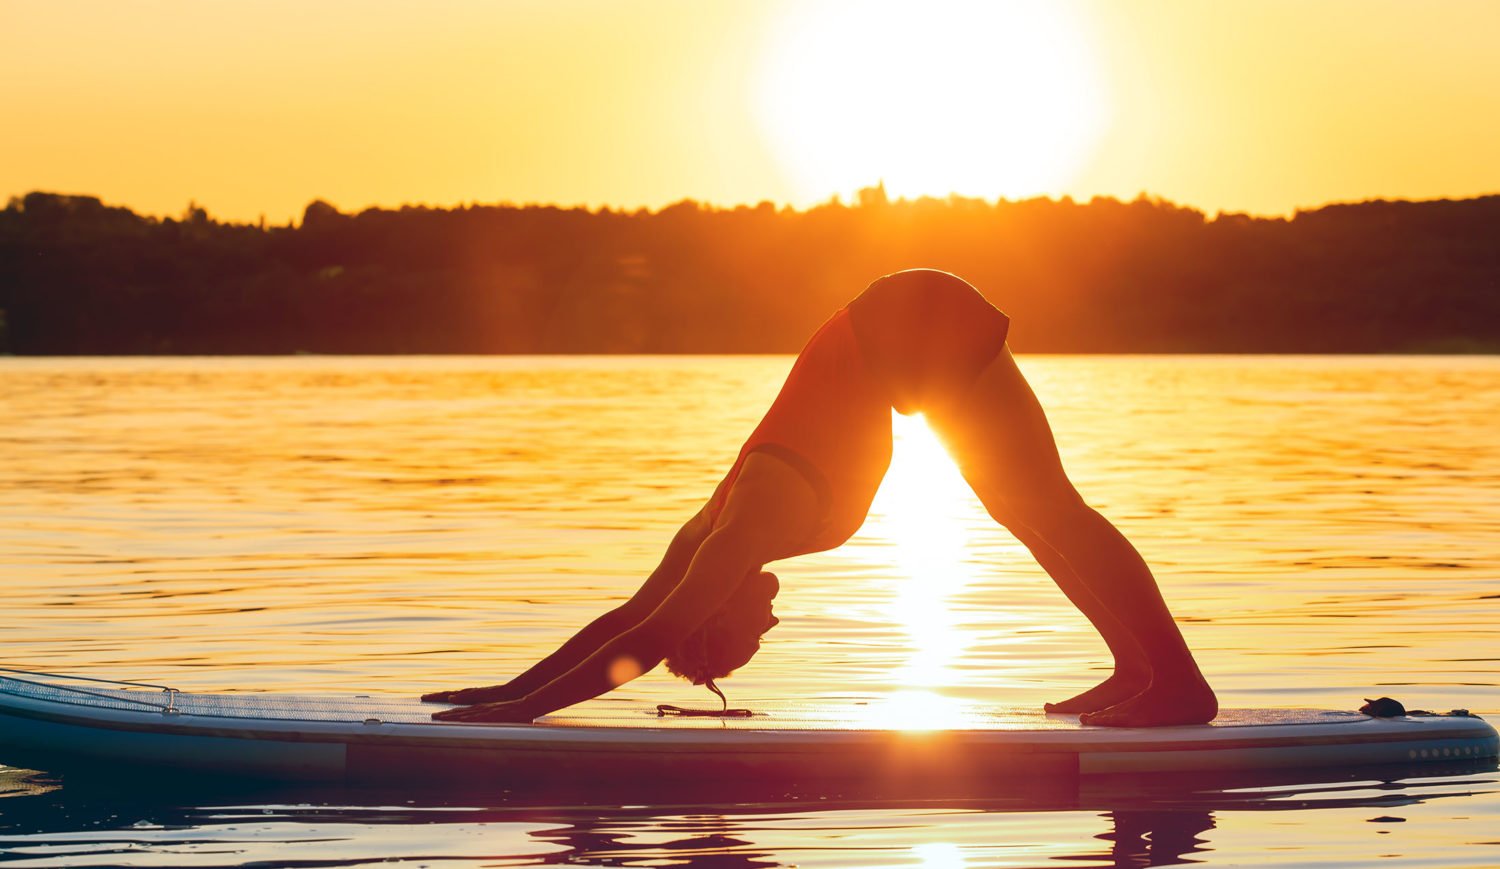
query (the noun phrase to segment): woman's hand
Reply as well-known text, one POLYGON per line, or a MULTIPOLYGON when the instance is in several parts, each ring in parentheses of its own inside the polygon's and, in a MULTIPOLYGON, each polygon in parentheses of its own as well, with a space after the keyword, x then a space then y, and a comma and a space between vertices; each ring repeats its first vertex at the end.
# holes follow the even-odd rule
POLYGON ((530 723, 536 716, 528 709, 524 708, 521 702, 515 700, 467 706, 441 711, 432 716, 433 720, 448 722, 530 723))
POLYGON ((422 695, 421 702, 444 703, 459 705, 469 705, 502 702, 520 699, 523 694, 511 688, 509 683, 501 685, 435 692, 422 695))

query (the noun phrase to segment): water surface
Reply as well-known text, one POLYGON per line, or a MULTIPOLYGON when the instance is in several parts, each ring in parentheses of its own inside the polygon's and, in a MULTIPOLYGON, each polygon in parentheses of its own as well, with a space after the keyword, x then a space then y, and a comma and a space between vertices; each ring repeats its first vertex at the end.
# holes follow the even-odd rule
MULTIPOLYGON (((791 359, 775 357, 0 359, 0 561, 5 567, 4 664, 218 690, 413 692, 498 681, 522 669, 642 581, 673 531, 708 495, 779 385, 791 359)), ((1348 708, 1385 693, 1416 707, 1500 712, 1500 446, 1492 430, 1500 396, 1500 357, 1034 357, 1021 360, 1051 417, 1068 470, 1087 499, 1116 522, 1144 553, 1225 705, 1348 708)), ((813 792, 732 805, 613 802, 505 793, 438 801, 428 794, 264 793, 224 800, 86 791, 10 771, 0 781, 0 852, 16 865, 354 865, 391 859, 446 865, 1140 865, 1177 862, 1360 865, 1386 855, 1429 866, 1500 865, 1500 803, 1492 772, 1458 769, 1399 780, 1305 781, 1259 786, 1008 795, 945 802, 813 792)), ((772 701, 871 705, 932 715, 957 706, 1035 704, 1080 690, 1108 672, 1103 646, 1024 552, 986 516, 919 421, 898 418, 896 460, 864 531, 841 550, 781 563, 780 624, 755 662, 725 683, 736 706, 772 701)), ((594 704, 701 703, 707 694, 654 673, 594 704)))

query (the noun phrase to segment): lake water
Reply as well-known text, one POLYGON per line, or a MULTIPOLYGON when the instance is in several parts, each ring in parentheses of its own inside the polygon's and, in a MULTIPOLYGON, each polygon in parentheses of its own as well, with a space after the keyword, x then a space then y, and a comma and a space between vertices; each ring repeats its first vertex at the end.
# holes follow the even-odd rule
MULTIPOLYGON (((165 682, 184 689, 416 693, 503 680, 639 585, 676 527, 706 498, 788 371, 790 357, 769 357, 0 359, 0 561, 4 570, 3 666, 165 682)), ((1050 414, 1067 467, 1083 495, 1116 522, 1146 556, 1224 706, 1355 708, 1363 698, 1390 694, 1417 708, 1500 711, 1500 357, 1026 357, 1020 361, 1050 414)), ((818 866, 1369 865, 1500 866, 1500 790, 1494 770, 1412 770, 1391 779, 1307 780, 1256 787, 1162 787, 943 801, 841 793, 717 803, 653 800, 650 789, 600 808, 588 793, 546 798, 506 791, 471 798, 347 791, 175 796, 132 787, 100 792, 0 768, 0 862, 18 866, 351 866, 395 861, 411 865, 818 866)), ((1020 547, 988 519, 918 420, 899 419, 894 466, 862 533, 840 550, 781 563, 780 619, 757 660, 723 684, 734 702, 885 703, 893 709, 1036 704, 1081 690, 1107 672, 1104 647, 1020 547)), ((655 672, 594 704, 704 704, 707 693, 655 672)))

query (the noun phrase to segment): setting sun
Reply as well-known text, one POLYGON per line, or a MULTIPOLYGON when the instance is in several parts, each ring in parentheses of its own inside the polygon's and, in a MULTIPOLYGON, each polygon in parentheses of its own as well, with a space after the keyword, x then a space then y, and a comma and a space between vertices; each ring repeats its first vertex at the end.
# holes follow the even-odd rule
POLYGON ((766 135, 787 170, 808 196, 846 193, 882 180, 893 195, 1031 196, 1064 187, 1086 160, 1105 124, 1106 112, 1094 57, 1081 26, 1064 4, 994 3, 951 0, 928 4, 825 2, 789 9, 765 51, 758 109, 766 135))

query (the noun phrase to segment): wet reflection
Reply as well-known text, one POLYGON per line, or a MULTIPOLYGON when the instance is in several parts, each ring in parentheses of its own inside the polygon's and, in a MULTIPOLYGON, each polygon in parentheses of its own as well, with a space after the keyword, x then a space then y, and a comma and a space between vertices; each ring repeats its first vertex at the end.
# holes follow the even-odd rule
POLYGON ((759 849, 752 839, 755 824, 714 814, 669 817, 617 818, 603 817, 573 824, 533 834, 535 838, 562 847, 565 858, 559 862, 571 864, 623 866, 684 866, 729 869, 786 865, 779 860, 759 849))
POLYGON ((844 821, 838 806, 796 814, 773 812, 734 817, 705 814, 635 820, 608 816, 534 834, 536 838, 565 846, 567 863, 589 865, 714 867, 810 865, 915 866, 924 869, 955 869, 996 865, 997 855, 1031 858, 1017 865, 1031 865, 1054 860, 1077 866, 1157 866, 1191 862, 1189 855, 1210 850, 1204 835, 1215 827, 1214 814, 1208 811, 1108 811, 1094 816, 1096 834, 1081 836, 1076 850, 1037 837, 1037 830, 1051 826, 1047 817, 1029 825, 1015 823, 1020 816, 995 814, 983 807, 952 805, 925 808, 907 816, 898 810, 860 805, 869 823, 831 829, 844 821), (964 819, 958 831, 928 830, 925 824, 948 819, 964 819), (819 853, 835 842, 844 855, 834 859, 819 853), (909 842, 929 835, 956 836, 951 840, 909 842))
POLYGON ((1500 792, 1493 763, 1361 769, 1324 782, 1309 774, 1234 776, 1211 782, 1184 777, 1127 778, 964 798, 898 798, 796 789, 730 794, 724 782, 664 787, 648 781, 625 787, 567 793, 507 791, 438 794, 404 791, 321 789, 206 791, 176 794, 142 784, 134 789, 56 784, 14 773, 1 775, 0 840, 6 865, 33 867, 122 862, 137 865, 235 866, 297 863, 336 866, 379 860, 441 860, 443 865, 509 865, 536 864, 714 867, 807 866, 894 866, 959 867, 999 865, 1158 866, 1189 862, 1266 863, 1268 855, 1233 840, 1217 842, 1221 827, 1253 827, 1256 816, 1279 815, 1276 845, 1291 854, 1321 845, 1320 810, 1364 810, 1372 819, 1400 817, 1453 798, 1500 792))
MULTIPOLYGON (((1209 850, 1204 834, 1215 827, 1214 815, 1210 812, 1176 811, 1115 811, 1104 815, 1112 824, 1113 830, 1097 837, 1111 842, 1108 858, 1113 865, 1125 867, 1172 865, 1189 861, 1186 855, 1209 850)), ((1095 859, 1097 855, 1081 854, 1068 859, 1082 861, 1095 859)))

